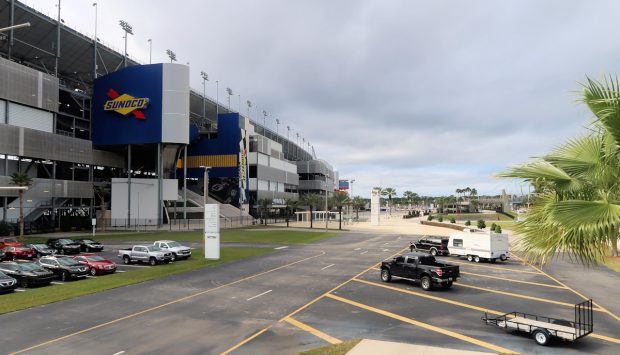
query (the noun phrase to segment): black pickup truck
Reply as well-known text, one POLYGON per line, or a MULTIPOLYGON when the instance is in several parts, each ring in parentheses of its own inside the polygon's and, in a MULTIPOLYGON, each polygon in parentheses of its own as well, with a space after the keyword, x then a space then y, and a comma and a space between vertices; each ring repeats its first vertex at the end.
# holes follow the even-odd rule
POLYGON ((395 257, 390 261, 384 261, 381 265, 381 279, 385 282, 390 282, 393 276, 421 282, 422 288, 427 291, 431 289, 434 285, 440 285, 446 288, 450 288, 460 275, 459 266, 441 263, 436 260, 434 256, 425 253, 416 252, 409 253, 395 257))

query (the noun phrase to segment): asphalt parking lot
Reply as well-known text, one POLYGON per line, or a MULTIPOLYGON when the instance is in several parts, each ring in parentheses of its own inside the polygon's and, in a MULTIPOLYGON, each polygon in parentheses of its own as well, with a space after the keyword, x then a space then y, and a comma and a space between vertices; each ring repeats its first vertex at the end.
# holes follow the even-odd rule
MULTIPOLYGON (((346 233, 341 236, 309 245, 290 246, 270 254, 129 286, 0 316, 0 324, 11 324, 0 332, 1 352, 46 354, 53 353, 108 354, 179 353, 204 354, 289 354, 349 339, 367 338, 481 351, 557 354, 568 353, 611 354, 620 351, 620 320, 600 309, 595 311, 594 333, 574 343, 556 343, 549 347, 538 346, 529 336, 514 334, 484 324, 480 319, 485 311, 495 314, 520 311, 554 317, 573 319, 573 304, 584 298, 539 270, 514 259, 502 264, 472 263, 453 257, 441 258, 461 266, 462 278, 449 290, 424 291, 414 282, 394 279, 391 283, 381 283, 376 263, 406 250, 410 237, 346 233), (98 309, 105 312, 93 312, 93 304, 98 309), (30 336, 22 336, 26 328, 30 336), (63 325, 51 327, 43 324, 63 325)), ((105 252, 116 254, 115 246, 110 244, 105 252)))

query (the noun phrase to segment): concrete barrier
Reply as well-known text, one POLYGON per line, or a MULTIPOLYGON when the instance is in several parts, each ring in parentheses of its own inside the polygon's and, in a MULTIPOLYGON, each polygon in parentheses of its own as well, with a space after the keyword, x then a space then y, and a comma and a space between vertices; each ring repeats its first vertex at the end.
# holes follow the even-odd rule
POLYGON ((463 231, 463 229, 468 228, 463 226, 449 223, 438 222, 430 221, 420 221, 421 224, 426 225, 440 227, 447 228, 459 231, 463 231))

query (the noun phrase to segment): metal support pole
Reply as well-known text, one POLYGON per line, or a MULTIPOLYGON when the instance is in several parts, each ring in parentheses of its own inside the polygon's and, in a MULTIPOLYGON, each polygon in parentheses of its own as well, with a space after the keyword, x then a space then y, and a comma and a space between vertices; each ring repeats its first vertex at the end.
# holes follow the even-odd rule
POLYGON ((327 181, 328 175, 326 175, 326 182, 325 201, 325 230, 327 233, 328 229, 328 222, 329 218, 327 210, 328 210, 328 194, 327 181))
MULTIPOLYGON (((95 196, 93 191, 90 192, 93 194, 90 200, 90 218, 92 219, 95 214, 94 213, 94 202, 95 196)), ((94 181, 94 177, 93 164, 89 165, 89 181, 92 185, 94 181)))
MULTIPOLYGON (((9 41, 8 54, 8 58, 10 61, 12 54, 12 48, 14 44, 14 32, 12 28, 9 32, 9 41)), ((11 0, 10 9, 10 15, 9 22, 10 20, 9 26, 14 26, 14 6, 15 0, 11 0)))
POLYGON ((209 183, 208 168, 204 168, 203 187, 204 201, 204 205, 206 205, 208 201, 208 189, 209 183))
POLYGON ((184 149, 183 170, 183 200, 184 206, 183 219, 186 220, 187 218, 187 210, 186 212, 187 206, 187 150, 188 146, 186 145, 184 149))
POLYGON ((219 80, 216 80, 216 122, 217 122, 219 114, 219 80))
POLYGON ((131 174, 132 176, 131 169, 131 144, 128 145, 127 168, 127 173, 128 181, 127 179, 128 186, 128 190, 127 197, 128 195, 127 218, 127 225, 129 228, 131 221, 131 174))
POLYGON ((56 169, 57 165, 56 161, 53 161, 52 172, 52 184, 51 188, 52 204, 52 224, 54 227, 55 223, 56 216, 55 201, 56 181, 56 169))
POLYGON ((97 19, 98 21, 97 16, 98 7, 97 3, 92 3, 95 8, 95 25, 94 40, 93 61, 93 82, 97 77, 97 19))
POLYGON ((58 77, 58 70, 60 54, 60 46, 61 24, 61 0, 58 0, 58 6, 57 31, 56 51, 55 62, 55 76, 58 77))
POLYGON ((161 160, 162 156, 162 144, 158 142, 157 147, 157 165, 158 187, 158 204, 157 202, 158 209, 158 228, 163 225, 163 203, 162 199, 163 191, 163 165, 161 160))

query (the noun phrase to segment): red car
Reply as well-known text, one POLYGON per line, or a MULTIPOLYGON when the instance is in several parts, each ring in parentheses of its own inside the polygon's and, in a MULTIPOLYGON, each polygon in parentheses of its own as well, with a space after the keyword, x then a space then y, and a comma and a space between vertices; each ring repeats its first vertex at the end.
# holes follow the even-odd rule
POLYGON ((109 274, 116 272, 117 266, 115 263, 100 256, 95 254, 81 254, 72 258, 81 264, 89 266, 90 270, 90 274, 94 276, 96 275, 109 274))
POLYGON ((23 245, 23 243, 19 242, 14 238, 0 238, 0 249, 2 249, 6 247, 22 247, 23 245))
POLYGON ((9 246, 2 249, 2 251, 4 254, 4 258, 10 260, 24 259, 25 260, 31 260, 36 257, 36 251, 30 248, 9 246))

